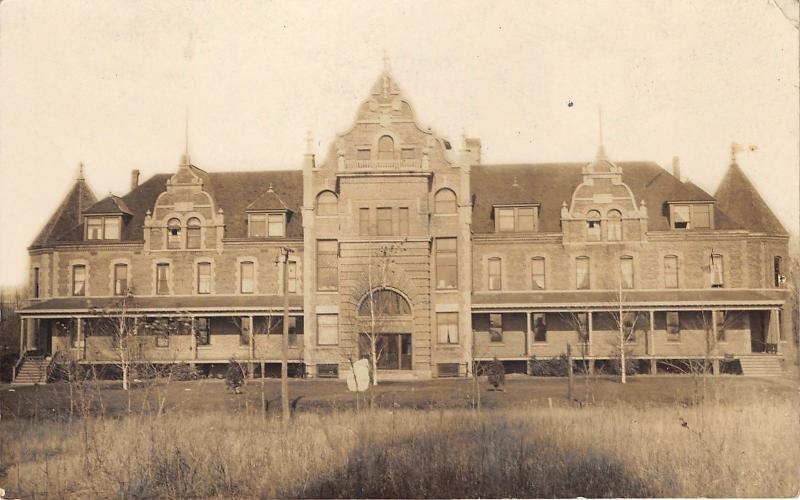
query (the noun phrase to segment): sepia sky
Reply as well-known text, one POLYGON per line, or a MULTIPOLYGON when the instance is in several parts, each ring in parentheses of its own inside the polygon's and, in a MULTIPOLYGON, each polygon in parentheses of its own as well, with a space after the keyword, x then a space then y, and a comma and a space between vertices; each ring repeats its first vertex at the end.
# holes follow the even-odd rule
MULTIPOLYGON (((185 115, 188 106, 192 163, 207 170, 299 169, 309 128, 313 131, 317 152, 326 153, 335 133, 345 131, 383 66, 383 51, 387 51, 393 75, 414 107, 419 122, 459 146, 462 134, 482 139, 484 163, 590 161, 597 147, 597 108, 603 106, 605 147, 612 160, 653 160, 669 168, 673 155, 680 156, 683 175, 713 194, 729 163, 731 142, 758 146, 757 152, 739 155, 739 163, 789 230, 798 234, 798 31, 771 0, 668 1, 372 2, 51 1, 7 0, 0 9, 0 285, 23 283, 27 266, 27 248, 75 180, 79 161, 85 164, 86 178, 97 196, 127 193, 131 168, 141 169, 143 180, 155 173, 175 171, 184 147, 185 115)), ((777 0, 790 16, 798 16, 795 0, 777 0)))

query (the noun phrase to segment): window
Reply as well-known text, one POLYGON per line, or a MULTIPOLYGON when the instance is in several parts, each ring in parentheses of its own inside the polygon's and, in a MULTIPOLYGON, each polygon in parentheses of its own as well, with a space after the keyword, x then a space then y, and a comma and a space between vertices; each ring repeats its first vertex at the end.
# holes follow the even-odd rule
POLYGON ((590 258, 583 256, 576 258, 576 289, 590 289, 590 258))
POLYGON ((72 269, 72 285, 73 283, 72 292, 73 296, 86 296, 86 265, 75 265, 72 269))
POLYGON ((437 377, 458 377, 460 369, 459 363, 437 363, 437 377))
POLYGON ((371 150, 368 148, 359 148, 357 151, 357 160, 360 160, 365 161, 370 160, 371 156, 371 150))
POLYGON ((415 151, 414 147, 403 147, 401 153, 402 151, 402 159, 414 159, 415 157, 415 151))
POLYGON ((289 345, 296 348, 298 341, 298 335, 304 334, 304 320, 303 316, 293 316, 289 318, 289 345))
POLYGON ((317 314, 317 341, 318 345, 338 345, 338 314, 317 314))
POLYGON ((668 340, 675 341, 680 340, 680 321, 679 312, 671 311, 666 313, 666 326, 667 336, 668 340))
POLYGON ((197 294, 209 294, 211 291, 211 264, 207 262, 197 263, 197 294))
POLYGON ((377 236, 388 236, 393 234, 392 229, 392 210, 393 209, 389 208, 382 207, 377 209, 377 236))
POLYGON ((634 261, 633 257, 629 256, 622 256, 620 259, 620 275, 621 287, 624 289, 630 289, 634 288, 634 261))
POLYGON ((169 294, 169 264, 165 263, 159 263, 156 267, 156 294, 162 295, 169 294))
POLYGON ((533 290, 543 290, 546 288, 545 273, 545 257, 535 257, 531 259, 531 281, 533 290))
POLYGON ((389 135, 384 135, 379 139, 378 146, 378 160, 389 160, 394 159, 394 140, 389 135))
POLYGON ((250 344, 251 329, 250 318, 248 317, 240 317, 240 325, 239 346, 249 346, 250 344))
POLYGON ((724 286, 724 263, 723 256, 719 254, 712 254, 711 257, 710 267, 711 269, 711 286, 715 288, 720 288, 724 286))
POLYGON ((436 193, 434 198, 435 212, 437 214, 453 214, 457 212, 456 197, 455 192, 447 188, 443 188, 436 193))
POLYGON ((336 216, 338 213, 338 198, 335 193, 328 191, 322 191, 317 197, 317 216, 336 216))
POLYGON ((495 208, 495 212, 496 232, 534 232, 536 229, 536 209, 533 207, 505 207, 501 208, 495 208))
POLYGON ((387 289, 379 289, 366 294, 360 304, 358 310, 358 315, 364 317, 372 316, 373 312, 376 316, 384 317, 399 316, 407 316, 411 315, 411 308, 407 300, 399 293, 393 290, 387 289))
POLYGON ((436 313, 437 321, 438 342, 441 344, 459 344, 458 329, 458 313, 453 312, 436 313))
POLYGON ((370 233, 370 208, 359 208, 359 235, 364 236, 368 236, 370 233))
POLYGON ((673 206, 673 227, 676 229, 690 229, 691 214, 690 206, 673 206))
POLYGON ((201 248, 201 224, 200 219, 193 217, 187 221, 187 249, 197 249, 201 248))
POLYGON ((267 214, 250 214, 249 219, 249 237, 267 237, 267 214))
POLYGON ((774 256, 774 286, 777 288, 781 287, 785 280, 785 278, 782 274, 782 256, 774 256))
POLYGON ((285 236, 285 218, 284 214, 267 214, 268 219, 268 237, 281 237, 285 236))
POLYGON ((547 328, 546 315, 543 313, 533 313, 532 318, 533 340, 536 342, 547 342, 547 328))
POLYGON ((115 264, 113 269, 114 275, 114 295, 123 295, 127 293, 128 287, 128 282, 127 278, 128 274, 128 268, 127 264, 115 264))
POLYGON ((674 255, 668 255, 664 257, 664 272, 665 288, 679 288, 679 276, 678 257, 674 255))
POLYGON ((181 224, 180 220, 176 218, 173 218, 168 221, 167 226, 167 249, 181 249, 181 224))
POLYGON ((102 217, 88 217, 87 220, 87 225, 86 240, 99 240, 103 238, 102 231, 103 233, 103 222, 102 217))
POLYGON ((717 341, 722 342, 727 342, 726 331, 726 324, 728 317, 727 311, 721 310, 712 312, 715 317, 716 321, 717 335, 717 341))
POLYGON ((338 289, 338 244, 336 240, 317 240, 317 289, 320 291, 332 291, 338 289))
POLYGON ((33 267, 32 290, 32 298, 40 298, 40 267, 33 267))
POLYGON ((590 241, 601 241, 601 225, 600 214, 598 210, 592 210, 587 213, 587 239, 590 241))
POLYGON ((255 271, 254 262, 248 261, 240 262, 240 293, 245 294, 250 294, 254 293, 255 275, 255 271))
POLYGON ((298 293, 297 265, 297 261, 289 261, 287 264, 287 274, 288 282, 287 289, 288 293, 298 293))
POLYGON ((691 227, 695 229, 707 229, 711 228, 711 215, 710 213, 711 205, 692 205, 692 216, 691 227))
POLYGON ((322 378, 338 378, 338 364, 318 364, 317 367, 317 377, 322 378))
POLYGON ((409 207, 400 207, 398 213, 398 234, 401 236, 409 236, 409 207))
POLYGON ((120 222, 121 222, 119 217, 103 217, 104 229, 104 239, 120 239, 120 222))
POLYGON ((500 258, 495 257, 488 260, 488 290, 502 290, 502 262, 500 258))
POLYGON ((206 346, 210 344, 210 318, 196 318, 195 323, 195 333, 197 345, 202 346, 206 346))
POLYGON ((577 313, 572 313, 573 325, 578 335, 579 341, 584 343, 589 342, 588 315, 588 313, 582 312, 575 312, 577 313))
POLYGON ((620 211, 614 209, 609 211, 608 214, 607 230, 608 232, 608 241, 622 241, 622 221, 621 219, 622 215, 620 211))
POLYGON ((437 289, 455 289, 458 285, 457 258, 457 242, 456 238, 437 238, 435 242, 436 244, 436 271, 437 289))
POLYGON ((674 229, 711 229, 713 226, 713 209, 711 204, 690 204, 685 205, 671 205, 671 224, 674 229))
POLYGON ((489 333, 491 342, 502 342, 503 340, 502 314, 496 313, 489 313, 489 333))

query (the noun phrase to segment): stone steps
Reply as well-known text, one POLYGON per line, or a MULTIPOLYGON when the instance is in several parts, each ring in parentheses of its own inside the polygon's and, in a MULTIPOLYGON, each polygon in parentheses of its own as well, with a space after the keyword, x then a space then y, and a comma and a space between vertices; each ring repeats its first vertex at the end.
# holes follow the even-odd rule
POLYGON ((743 375, 750 376, 780 376, 784 373, 781 361, 778 357, 771 355, 763 356, 745 356, 739 357, 743 375))
POLYGON ((24 359, 17 372, 12 384, 22 385, 39 384, 47 383, 47 369, 49 365, 49 360, 42 358, 34 358, 33 357, 24 359))

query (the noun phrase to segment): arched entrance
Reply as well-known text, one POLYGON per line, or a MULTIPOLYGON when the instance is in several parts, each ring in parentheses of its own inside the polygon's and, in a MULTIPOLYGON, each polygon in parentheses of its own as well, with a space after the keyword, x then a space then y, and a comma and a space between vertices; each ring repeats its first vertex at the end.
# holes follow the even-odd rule
POLYGON ((359 354, 361 358, 370 358, 374 342, 378 370, 412 370, 412 311, 409 301, 401 294, 393 289, 382 288, 366 293, 362 298, 358 306, 357 315, 357 325, 359 333, 359 354))

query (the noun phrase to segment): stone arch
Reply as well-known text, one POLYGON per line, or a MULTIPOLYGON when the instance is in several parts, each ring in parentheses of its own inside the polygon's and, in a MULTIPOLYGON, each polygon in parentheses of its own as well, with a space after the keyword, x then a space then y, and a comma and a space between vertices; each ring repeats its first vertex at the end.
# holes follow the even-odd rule
POLYGON ((371 293, 375 312, 380 314, 385 317, 398 317, 402 318, 414 316, 411 302, 407 295, 398 289, 384 286, 385 287, 376 287, 363 294, 357 305, 356 310, 357 316, 362 317, 370 315, 369 307, 370 303, 369 299, 371 293))

